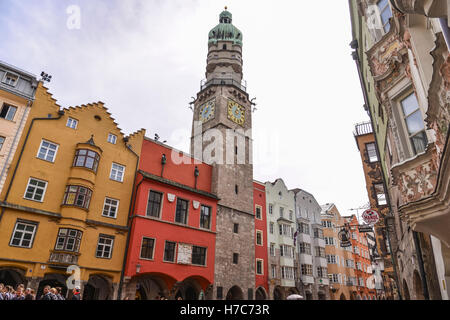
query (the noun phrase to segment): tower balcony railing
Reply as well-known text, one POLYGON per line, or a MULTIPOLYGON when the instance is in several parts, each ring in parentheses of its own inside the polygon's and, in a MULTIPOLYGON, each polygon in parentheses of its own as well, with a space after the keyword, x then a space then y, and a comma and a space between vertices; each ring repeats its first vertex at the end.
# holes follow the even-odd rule
POLYGON ((201 90, 203 90, 208 87, 212 85, 233 85, 246 93, 247 83, 244 79, 240 82, 234 79, 230 78, 214 78, 208 81, 207 79, 202 80, 200 84, 201 90))

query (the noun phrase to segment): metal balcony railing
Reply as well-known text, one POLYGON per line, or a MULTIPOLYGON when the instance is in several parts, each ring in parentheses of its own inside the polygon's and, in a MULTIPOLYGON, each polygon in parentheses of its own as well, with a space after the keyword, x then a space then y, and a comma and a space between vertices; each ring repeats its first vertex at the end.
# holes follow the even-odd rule
POLYGON ((246 93, 247 83, 244 79, 240 82, 235 80, 231 78, 215 78, 208 81, 206 79, 202 80, 200 84, 201 90, 202 90, 212 85, 233 85, 246 93))
POLYGON ((373 133, 373 129, 371 123, 372 122, 365 122, 357 124, 356 123, 355 128, 354 135, 355 137, 368 134, 373 133))

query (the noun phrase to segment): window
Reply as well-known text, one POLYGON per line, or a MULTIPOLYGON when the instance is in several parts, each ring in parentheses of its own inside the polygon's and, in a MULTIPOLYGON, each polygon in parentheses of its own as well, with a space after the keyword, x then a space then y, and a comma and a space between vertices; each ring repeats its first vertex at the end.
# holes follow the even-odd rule
POLYGON ((112 254, 113 245, 114 241, 114 237, 113 236, 105 235, 100 235, 99 238, 97 247, 96 256, 98 258, 104 258, 108 259, 111 258, 112 254))
POLYGON ((31 248, 33 243, 36 232, 37 227, 37 223, 18 220, 14 228, 10 242, 10 246, 20 247, 25 248, 31 248))
POLYGON ((318 228, 314 228, 314 237, 316 238, 323 239, 323 230, 318 228))
POLYGON ((275 251, 275 245, 276 244, 272 243, 270 245, 270 255, 272 256, 276 256, 275 251))
POLYGON ((77 129, 78 122, 79 121, 69 117, 67 122, 66 125, 68 127, 73 129, 77 129))
POLYGON ((0 112, 0 118, 7 119, 5 120, 13 121, 17 108, 7 104, 4 104, 0 112))
POLYGON ((328 245, 335 245, 335 242, 333 237, 325 237, 325 244, 328 245))
POLYGON ((300 251, 300 253, 305 254, 311 255, 311 245, 308 243, 301 242, 299 245, 300 251))
POLYGON ((153 259, 155 243, 155 239, 151 238, 144 237, 142 240, 141 246, 140 257, 142 259, 152 260, 153 259))
POLYGON ((277 266, 275 265, 271 265, 271 277, 273 278, 277 278, 277 266))
POLYGON ((354 253, 359 255, 360 254, 359 247, 355 246, 354 249, 354 253))
POLYGON ((84 187, 78 186, 67 186, 65 192, 64 198, 63 201, 63 205, 67 205, 80 207, 81 208, 87 209, 89 208, 90 200, 92 195, 92 191, 89 189, 84 187))
POLYGON ((5 141, 5 137, 1 136, 0 137, 0 150, 1 150, 3 145, 5 141))
POLYGON ((210 229, 211 213, 211 207, 206 206, 202 205, 201 208, 200 223, 200 227, 206 229, 210 229))
POLYGON ((112 144, 116 144, 117 140, 117 136, 113 134, 109 133, 108 135, 107 142, 111 143, 112 144))
POLYGON ((81 167, 93 170, 95 172, 97 172, 97 170, 100 158, 99 154, 93 151, 85 149, 78 149, 76 152, 75 157, 73 163, 73 167, 81 167))
POLYGON ((256 214, 255 214, 257 219, 262 220, 261 209, 261 207, 260 206, 256 206, 256 214))
POLYGON ((325 249, 321 247, 315 247, 315 249, 316 257, 320 257, 324 258, 326 257, 325 254, 325 249))
POLYGON ((259 259, 257 259, 256 262, 256 274, 258 275, 262 275, 264 274, 263 267, 263 260, 259 259))
POLYGON ((360 277, 359 280, 359 286, 364 287, 365 283, 364 280, 365 279, 360 277))
POLYGON ((300 223, 299 226, 299 232, 305 234, 310 234, 309 227, 309 225, 305 223, 300 223))
POLYGON ((356 264, 357 268, 357 270, 361 270, 362 272, 362 267, 361 262, 357 262, 356 264))
POLYGON ((197 265, 205 266, 206 264, 206 255, 207 249, 203 247, 193 246, 192 253, 192 264, 197 265))
POLYGON ((294 256, 294 252, 293 248, 287 245, 280 245, 280 256, 284 257, 293 258, 294 256))
POLYGON ((374 188, 377 196, 377 200, 378 206, 382 206, 387 205, 386 195, 384 191, 384 187, 382 183, 380 184, 374 184, 374 188))
POLYGON ((283 267, 285 266, 281 267, 282 277, 283 279, 294 280, 295 280, 294 268, 290 267, 283 267))
POLYGON ((406 98, 401 101, 402 108, 407 131, 413 150, 413 152, 415 155, 419 153, 424 152, 427 144, 427 140, 425 132, 423 117, 417 101, 416 95, 413 93, 406 98))
POLYGON ((336 256, 334 255, 326 255, 327 263, 330 264, 336 264, 336 256))
POLYGON ((118 210, 119 202, 119 200, 117 200, 109 198, 105 198, 104 204, 103 211, 102 215, 111 218, 116 218, 118 210))
POLYGON ((40 159, 51 162, 54 162, 56 154, 58 149, 58 145, 47 141, 46 140, 42 140, 37 156, 40 159))
POLYGON ((293 220, 293 212, 291 209, 289 212, 289 220, 293 220))
POLYGON ((166 262, 175 262, 175 258, 176 244, 175 242, 167 241, 165 242, 164 259, 162 259, 166 262))
POLYGON ((383 25, 383 29, 386 34, 390 29, 390 25, 389 20, 392 16, 392 12, 388 0, 380 0, 377 4, 378 7, 380 11, 381 20, 383 25))
POLYGON ((354 261, 350 259, 346 259, 346 267, 350 268, 354 268, 354 261))
POLYGON ((304 264, 302 264, 301 267, 301 273, 302 275, 311 276, 314 274, 312 272, 313 268, 312 270, 312 265, 304 264))
POLYGON ((176 213, 175 218, 175 222, 185 224, 187 224, 188 208, 188 201, 181 199, 177 199, 176 213))
POLYGON ((73 229, 61 228, 58 233, 57 242, 56 240, 55 250, 60 251, 79 252, 80 244, 81 244, 82 232, 78 230, 73 229))
POLYGON ((284 209, 285 208, 281 207, 279 209, 279 214, 282 219, 284 216, 284 209))
POLYGON ((28 183, 24 197, 25 199, 30 200, 42 202, 44 198, 46 189, 47 187, 47 182, 32 178, 30 178, 28 183))
POLYGON ((273 234, 274 232, 274 224, 275 223, 271 222, 269 228, 270 234, 273 234))
POLYGON ((262 246, 263 244, 263 232, 259 230, 257 230, 256 233, 256 244, 262 246))
POLYGON ((378 161, 378 157, 377 155, 375 143, 370 143, 366 144, 366 150, 368 157, 370 163, 373 163, 378 161))
POLYGON ((233 253, 233 264, 238 264, 239 256, 239 254, 237 253, 233 253))
POLYGON ((4 83, 11 86, 15 87, 19 78, 18 76, 13 74, 9 72, 7 72, 4 77, 3 82, 4 83))
POLYGON ((273 214, 273 204, 269 204, 269 214, 273 214))
POLYGON ((279 224, 279 229, 280 235, 283 235, 287 237, 293 237, 293 228, 291 226, 284 224, 279 224))
POLYGON ((234 233, 236 233, 237 234, 239 230, 239 224, 236 224, 235 222, 233 229, 234 233))
POLYGON ((154 191, 150 191, 149 194, 147 210, 147 216, 149 216, 159 218, 160 216, 161 205, 163 194, 159 192, 154 191))
POLYGON ((120 182, 123 182, 123 179, 125 168, 126 167, 121 165, 114 163, 113 162, 110 175, 110 179, 120 182))
POLYGON ((326 278, 327 272, 328 271, 326 267, 317 267, 317 276, 320 278, 326 278))

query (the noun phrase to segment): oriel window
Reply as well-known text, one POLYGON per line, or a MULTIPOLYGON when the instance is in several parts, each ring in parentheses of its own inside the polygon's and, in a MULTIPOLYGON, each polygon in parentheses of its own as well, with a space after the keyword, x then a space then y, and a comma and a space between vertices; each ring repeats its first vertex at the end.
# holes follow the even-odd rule
POLYGON ((82 232, 78 230, 73 229, 61 228, 60 230, 59 228, 58 236, 55 247, 55 250, 60 251, 80 252, 79 251, 82 236, 82 232))
POLYGON ((80 149, 76 151, 76 153, 73 164, 74 167, 82 167, 90 169, 94 171, 95 172, 97 172, 97 170, 100 158, 99 154, 93 151, 85 149, 80 149))
POLYGON ((423 117, 415 94, 416 93, 412 93, 406 98, 401 101, 404 116, 404 120, 406 124, 407 130, 412 147, 413 151, 415 155, 419 153, 424 152, 427 145, 427 138, 425 133, 425 129, 423 117))
POLYGON ((90 189, 80 186, 67 186, 65 192, 64 198, 63 201, 63 205, 67 205, 80 207, 81 208, 87 209, 89 208, 90 200, 92 195, 92 191, 90 189))

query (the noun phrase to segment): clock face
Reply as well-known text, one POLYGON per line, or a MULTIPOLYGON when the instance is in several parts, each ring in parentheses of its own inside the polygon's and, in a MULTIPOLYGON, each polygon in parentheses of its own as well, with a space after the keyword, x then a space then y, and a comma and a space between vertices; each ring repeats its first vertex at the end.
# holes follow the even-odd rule
POLYGON ((242 106, 235 102, 229 99, 228 104, 228 118, 234 122, 242 126, 244 125, 245 121, 245 107, 242 106))
POLYGON ((214 117, 215 109, 215 100, 212 100, 200 106, 199 111, 200 112, 199 116, 200 122, 201 120, 203 124, 204 123, 208 121, 214 117))

